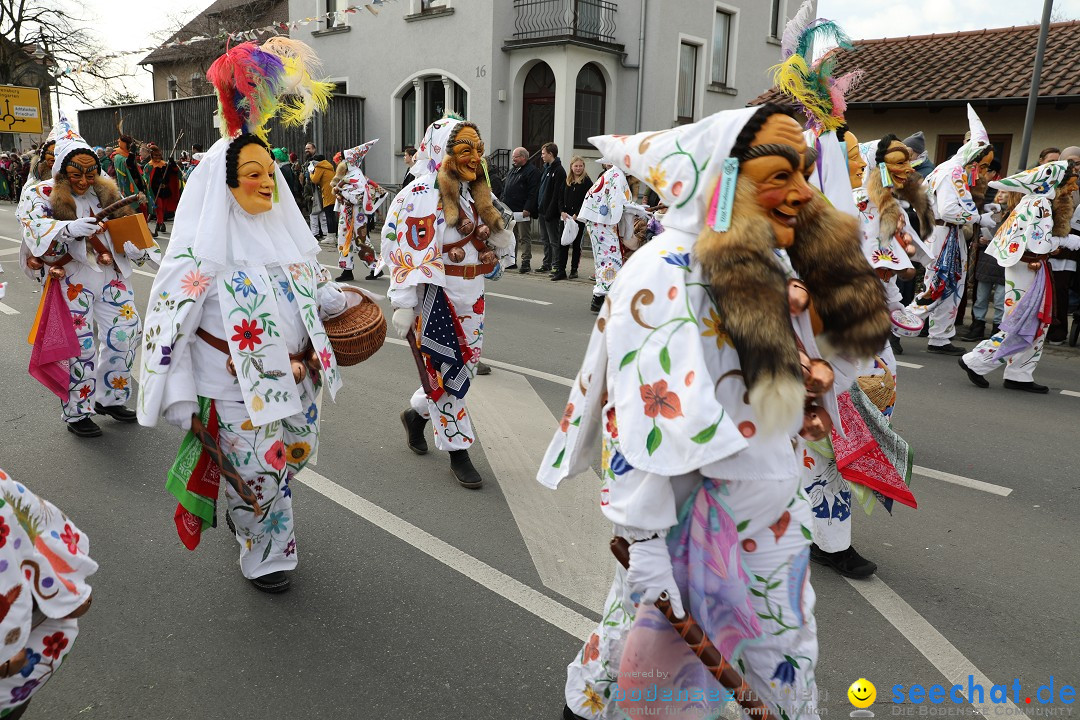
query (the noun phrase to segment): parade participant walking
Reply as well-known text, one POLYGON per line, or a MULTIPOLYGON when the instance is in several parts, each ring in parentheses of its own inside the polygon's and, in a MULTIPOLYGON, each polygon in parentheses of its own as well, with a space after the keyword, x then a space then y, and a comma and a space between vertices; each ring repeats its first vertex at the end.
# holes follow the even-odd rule
MULTIPOLYGON (((516 242, 516 265, 519 273, 524 274, 531 271, 532 243, 536 235, 538 196, 541 172, 534 164, 530 163, 528 150, 522 146, 514 149, 511 157, 512 166, 505 179, 503 193, 500 199, 513 213, 521 213, 521 220, 515 224, 514 231, 516 242)), ((507 270, 515 268, 508 266, 507 270)))
POLYGON ((340 203, 339 266, 344 271, 335 279, 339 282, 353 280, 354 256, 359 256, 369 269, 366 279, 375 279, 380 256, 379 250, 368 243, 368 220, 387 197, 387 192, 364 175, 361 164, 368 151, 379 140, 375 139, 344 152, 345 174, 335 191, 340 203))
POLYGON ((289 161, 289 156, 287 150, 283 148, 274 148, 272 153, 279 170, 280 170, 288 188, 298 206, 300 203, 300 184, 292 166, 289 161))
MULTIPOLYGON (((808 297, 831 348, 854 357, 872 356, 885 342, 890 326, 879 282, 861 255, 858 222, 834 209, 805 183, 815 160, 796 121, 774 105, 721 112, 696 123, 664 131, 589 139, 608 158, 645 179, 668 207, 663 233, 641 248, 622 271, 598 319, 561 424, 545 455, 537 480, 550 487, 590 467, 596 441, 601 442, 601 509, 630 547, 629 570, 618 567, 600 625, 568 669, 564 718, 621 718, 627 710, 618 693, 646 674, 662 693, 674 683, 722 695, 714 679, 662 615, 647 606, 665 591, 677 617, 688 611, 728 661, 739 668, 753 690, 778 717, 815 718, 817 642, 813 592, 808 583, 810 509, 804 498, 792 437, 801 425, 804 435, 819 440, 825 432, 831 383, 811 329, 808 297), (805 290, 798 308, 794 302, 796 276, 805 290), (773 690, 779 676, 794 692, 773 690), (800 364, 815 368, 809 379, 800 364)), ((694 712, 721 709, 697 704, 694 712)))
POLYGON ((1069 162, 1057 160, 990 183, 996 190, 1025 193, 1023 197, 1000 227, 989 247, 990 254, 1005 270, 1006 296, 1005 301, 1006 313, 999 332, 960 358, 959 363, 971 382, 982 389, 990 386, 984 375, 1005 364, 1003 387, 1035 393, 1048 393, 1049 387, 1033 382, 1033 373, 1042 354, 1042 349, 1052 317, 1053 295, 1051 273, 1047 260, 1051 254, 1060 248, 1080 250, 1080 238, 1069 235, 1069 226, 1074 210, 1071 194, 1077 191, 1077 167, 1069 162))
POLYGON ((625 174, 620 168, 601 161, 604 172, 588 192, 577 214, 577 219, 584 222, 593 244, 595 275, 595 281, 590 308, 591 312, 599 312, 615 278, 623 264, 623 258, 619 228, 625 205, 631 202, 632 198, 625 174))
POLYGON ((479 488, 484 481, 468 455, 476 437, 465 400, 480 358, 484 334, 485 278, 496 279, 512 260, 514 239, 506 227, 507 220, 494 205, 492 193, 485 176, 483 141, 475 124, 447 117, 431 124, 424 135, 413 171, 417 179, 401 190, 391 203, 382 233, 382 257, 390 274, 389 298, 394 307, 393 324, 399 335, 411 342, 421 373, 421 386, 411 397, 410 408, 401 413, 409 449, 420 455, 428 453, 424 427, 431 419, 437 449, 449 452, 452 472, 463 488, 479 488))
MULTIPOLYGON (((129 243, 123 252, 113 253, 111 235, 94 216, 122 198, 115 182, 102 175, 97 156, 62 116, 58 124, 52 179, 33 186, 22 198, 17 213, 28 254, 62 271, 61 284, 82 352, 70 361, 67 399, 63 401, 63 418, 69 431, 81 437, 94 437, 103 434, 91 415, 105 414, 123 423, 136 422, 135 412, 124 406, 132 391, 131 369, 139 339, 140 322, 130 278, 133 263, 141 265, 160 251, 139 250, 129 243), (99 235, 104 251, 90 246, 99 235)), ((131 215, 130 206, 114 210, 117 216, 131 215)))
POLYGON ((159 146, 152 144, 150 148, 150 159, 148 165, 148 178, 147 185, 152 196, 156 222, 153 233, 154 237, 168 231, 166 223, 167 213, 171 215, 175 213, 181 193, 180 172, 179 168, 171 157, 166 161, 159 146))
POLYGON ((112 158, 115 180, 121 196, 125 197, 136 194, 140 195, 139 200, 132 203, 134 209, 143 213, 144 217, 149 218, 149 199, 146 194, 147 190, 145 182, 137 160, 137 146, 134 139, 129 135, 121 134, 118 141, 118 147, 112 158))
POLYGON ((92 590, 87 580, 99 567, 89 555, 89 538, 58 508, 0 470, 0 540, 0 635, 4 642, 0 658, 0 715, 9 720, 21 718, 34 696, 58 670, 71 651, 80 631, 78 620, 91 608, 92 590))
POLYGON ((240 546, 240 572, 259 590, 277 594, 291 586, 286 572, 298 565, 290 480, 317 450, 319 435, 318 392, 325 387, 333 398, 342 381, 322 320, 343 311, 346 299, 317 262, 318 247, 286 187, 264 140, 268 122, 298 90, 313 99, 309 112, 290 106, 289 119, 300 124, 314 109, 325 109, 331 84, 311 82, 312 68, 295 59, 309 57, 311 50, 292 40, 276 38, 259 47, 251 43, 237 44, 214 62, 207 74, 221 102, 223 138, 214 144, 193 173, 178 209, 176 229, 154 284, 143 349, 138 410, 140 423, 153 427, 160 419, 190 430, 169 473, 167 487, 179 500, 175 520, 182 542, 193 550, 203 528, 215 525, 218 470, 225 480, 226 518, 240 546))
POLYGON ((992 227, 995 222, 991 213, 980 214, 972 197, 971 189, 981 182, 986 183, 994 152, 983 124, 969 104, 970 140, 963 144, 954 156, 937 167, 927 179, 936 225, 930 245, 933 262, 927 266, 924 279, 925 291, 908 307, 912 313, 927 322, 929 331, 928 352, 951 355, 963 355, 966 351, 950 342, 954 336, 957 311, 964 291, 967 265, 967 252, 962 230, 966 225, 977 224, 992 227))
POLYGON ((324 155, 316 154, 312 159, 310 174, 310 181, 312 186, 313 208, 321 203, 321 211, 324 217, 327 236, 326 243, 336 248, 338 244, 337 240, 338 232, 337 224, 338 220, 334 207, 335 203, 332 181, 335 174, 335 167, 324 155))

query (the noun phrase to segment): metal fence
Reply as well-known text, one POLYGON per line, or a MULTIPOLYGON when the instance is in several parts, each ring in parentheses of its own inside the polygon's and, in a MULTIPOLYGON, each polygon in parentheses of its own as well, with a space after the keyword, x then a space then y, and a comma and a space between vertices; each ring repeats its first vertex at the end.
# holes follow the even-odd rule
POLYGON ((618 6, 611 0, 514 0, 515 16, 514 40, 541 40, 547 38, 568 36, 610 43, 615 43, 615 16, 618 6))
MULTIPOLYGON (((90 145, 106 146, 117 142, 117 120, 122 117, 124 132, 141 141, 152 141, 169 151, 180 132, 184 133, 177 151, 188 149, 195 143, 207 150, 222 135, 216 125, 217 96, 209 95, 164 101, 98 108, 80 111, 78 115, 79 131, 90 145)), ((339 150, 354 147, 364 142, 364 97, 334 94, 327 112, 316 114, 307 127, 284 128, 276 118, 270 122, 269 140, 273 147, 284 147, 301 155, 306 142, 314 142, 319 151, 331 158, 339 150)))

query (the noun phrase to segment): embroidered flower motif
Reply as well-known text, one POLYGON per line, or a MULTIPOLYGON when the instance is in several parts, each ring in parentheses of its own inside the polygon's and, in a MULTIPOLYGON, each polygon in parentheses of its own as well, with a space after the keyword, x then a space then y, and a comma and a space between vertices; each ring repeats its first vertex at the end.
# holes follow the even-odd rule
POLYGON ((296 545, 295 538, 291 538, 288 542, 284 551, 284 555, 287 557, 294 555, 296 552, 296 545))
POLYGON ((119 316, 126 320, 130 320, 135 318, 136 314, 135 310, 130 304, 126 303, 122 305, 118 312, 119 316))
POLYGON ((245 297, 254 294, 259 294, 252 280, 244 271, 237 271, 232 279, 235 292, 240 293, 245 297))
POLYGON ((618 438, 618 431, 615 411, 614 407, 608 409, 606 416, 605 428, 609 436, 614 439, 618 438))
POLYGON ((599 650, 599 639, 598 634, 593 633, 585 647, 583 653, 583 664, 587 664, 593 660, 599 659, 600 655, 599 650))
POLYGON ((394 282, 403 283, 411 272, 418 270, 428 278, 433 278, 433 270, 443 271, 443 265, 442 260, 436 256, 436 250, 435 246, 430 246, 425 252, 419 263, 415 263, 412 255, 405 252, 400 248, 391 252, 388 257, 393 270, 394 282))
POLYGON ((280 511, 271 513, 262 524, 264 531, 268 531, 273 535, 288 531, 288 521, 284 516, 284 511, 280 511))
POLYGON ((250 402, 252 411, 257 412, 261 411, 264 408, 265 404, 261 396, 255 395, 250 402))
POLYGON ((263 329, 259 328, 257 322, 243 319, 240 324, 234 326, 235 333, 231 340, 239 343, 239 350, 254 350, 262 341, 259 336, 263 333, 263 329))
POLYGON ((674 266, 682 268, 686 270, 690 270, 690 253, 672 253, 664 256, 664 261, 674 266))
POLYGON ((72 284, 69 282, 67 290, 67 297, 69 301, 73 301, 80 295, 84 288, 83 284, 72 284))
MULTIPOLYGON (((74 555, 78 553, 78 543, 80 539, 80 534, 74 531, 70 524, 65 523, 64 532, 60 534, 60 540, 65 543, 69 552, 74 555)), ((6 535, 6 527, 0 534, 6 535)), ((3 543, 0 543, 1 548, 3 543)))
POLYGON ((646 384, 640 385, 640 392, 644 405, 645 416, 653 419, 659 415, 665 418, 671 419, 682 416, 680 400, 676 393, 669 391, 666 380, 661 380, 652 385, 646 384))
POLYGON ((566 407, 560 424, 560 428, 563 433, 566 433, 571 423, 572 415, 575 407, 573 403, 569 403, 566 407))
POLYGON ((1008 252, 1013 253, 1017 252, 1019 248, 1019 243, 1015 242, 1011 242, 1008 247, 1008 252))
POLYGON ((117 390, 121 390, 127 387, 128 382, 127 378, 121 376, 113 377, 110 383, 111 387, 117 390))
POLYGON ((601 697, 590 685, 586 685, 584 689, 585 701, 582 707, 594 714, 602 711, 605 706, 601 697))
POLYGON ((12 703, 22 703, 29 699, 36 688, 41 682, 37 679, 32 679, 23 685, 12 689, 11 691, 12 703))
POLYGON ((709 317, 703 318, 703 322, 708 329, 701 334, 705 337, 716 337, 716 343, 718 348, 722 348, 726 345, 732 345, 731 341, 724 329, 721 318, 714 308, 710 308, 709 313, 709 317))
POLYGON ((37 664, 41 662, 42 658, 41 654, 27 648, 26 659, 23 667, 19 673, 25 678, 29 678, 37 664))
POLYGON ((42 642, 43 648, 42 654, 46 657, 51 657, 55 659, 59 659, 62 652, 69 644, 69 640, 62 631, 59 631, 43 638, 42 642))
POLYGON ((201 274, 198 269, 191 271, 181 279, 181 289, 189 298, 198 298, 207 288, 210 281, 209 277, 201 274))
POLYGON ((771 678, 773 680, 779 680, 782 685, 794 685, 796 672, 796 668, 792 663, 791 659, 785 656, 785 659, 778 664, 771 678))
POLYGON ((472 308, 474 314, 480 314, 484 313, 485 307, 485 299, 483 295, 481 295, 474 304, 472 308))
POLYGON ((308 443, 302 442, 296 442, 289 445, 286 450, 289 462, 296 464, 304 462, 311 455, 311 447, 308 443))
POLYGON ((127 289, 125 284, 120 278, 115 278, 106 285, 107 288, 112 288, 119 291, 126 291, 127 289))
POLYGON ((75 329, 80 330, 85 329, 88 325, 86 320, 85 315, 78 313, 72 313, 72 321, 75 329))
POLYGON ((630 471, 633 467, 620 452, 616 451, 611 457, 609 461, 609 467, 613 474, 617 476, 623 475, 630 471))
POLYGON ((646 182, 657 192, 662 192, 667 185, 666 172, 659 166, 654 166, 649 168, 646 178, 646 182))
POLYGON ((91 387, 87 384, 85 384, 79 388, 79 393, 80 399, 85 399, 89 397, 92 392, 91 387))
POLYGON ((8 535, 10 534, 10 527, 4 522, 3 518, 0 518, 0 549, 6 544, 8 535))
POLYGON ((312 403, 308 408, 305 413, 306 422, 309 424, 315 423, 318 417, 318 409, 316 404, 312 403))
POLYGON ((281 440, 277 440, 264 455, 264 458, 269 465, 276 470, 282 470, 286 463, 286 456, 285 445, 281 440))
POLYGON ((295 295, 290 284, 287 280, 280 280, 279 285, 284 296, 289 302, 293 302, 295 299, 295 295))
POLYGON ((328 349, 324 349, 319 352, 320 357, 324 370, 330 369, 331 364, 332 356, 328 349))

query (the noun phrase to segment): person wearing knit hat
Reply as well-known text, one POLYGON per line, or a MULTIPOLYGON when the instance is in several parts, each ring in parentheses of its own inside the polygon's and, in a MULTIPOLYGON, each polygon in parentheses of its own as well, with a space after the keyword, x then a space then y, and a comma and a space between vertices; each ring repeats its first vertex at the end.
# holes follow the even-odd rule
MULTIPOLYGON (((48 281, 61 283, 79 342, 80 354, 69 364, 69 385, 62 416, 68 430, 80 437, 96 437, 103 433, 91 417, 95 414, 107 415, 122 423, 135 423, 136 413, 124 406, 133 391, 131 369, 140 336, 141 326, 130 278, 134 267, 161 256, 159 249, 141 250, 126 242, 124 252, 112 252, 112 238, 96 215, 122 198, 116 184, 102 173, 97 155, 62 116, 57 127, 52 178, 31 187, 23 196, 16 214, 22 226, 23 239, 29 254, 26 262, 41 262, 52 267, 48 281)), ((133 214, 130 206, 110 209, 117 217, 133 214)))
POLYGON ((963 355, 966 351, 950 342, 955 335, 955 320, 964 291, 967 268, 967 248, 962 236, 964 227, 970 225, 993 228, 997 223, 991 212, 980 213, 973 197, 973 190, 981 193, 988 179, 989 167, 994 158, 994 151, 985 128, 970 104, 968 110, 970 137, 951 158, 936 167, 926 181, 935 217, 935 228, 930 244, 933 261, 926 267, 924 278, 925 290, 907 308, 913 315, 926 323, 929 331, 927 352, 949 355, 963 355))
POLYGON ((289 161, 289 156, 286 148, 274 148, 272 154, 279 170, 284 178, 290 192, 299 205, 301 194, 300 182, 292 166, 289 161))
POLYGON ((928 153, 926 149, 924 132, 920 130, 908 136, 902 140, 903 144, 912 150, 915 155, 911 163, 914 170, 919 173, 921 177, 925 179, 934 169, 933 163, 929 159, 928 153))
MULTIPOLYGON (((629 545, 629 569, 618 566, 600 625, 568 668, 564 718, 619 718, 649 709, 631 700, 646 674, 665 693, 675 683, 724 697, 716 681, 652 603, 666 592, 675 618, 688 613, 776 716, 815 718, 817 640, 808 574, 811 512, 801 493, 800 460, 792 450, 795 435, 821 440, 838 414, 832 369, 823 354, 865 358, 879 351, 891 328, 880 284, 859 250, 861 238, 856 218, 837 210, 807 184, 817 153, 807 146, 798 122, 776 105, 719 112, 694 124, 631 136, 599 136, 589 140, 622 171, 642 178, 668 207, 663 232, 637 251, 622 269, 602 307, 561 422, 538 471, 537 480, 549 488, 592 467, 595 443, 601 444, 601 510, 629 545), (777 677, 796 692, 777 692, 777 677)), ((696 703, 694 712, 718 712, 723 703, 696 703)))
POLYGON ((465 400, 480 359, 484 333, 485 279, 499 279, 504 268, 513 263, 515 240, 512 231, 512 215, 494 197, 487 177, 483 142, 476 125, 449 116, 432 123, 426 130, 412 166, 415 179, 398 193, 390 204, 382 233, 382 259, 390 276, 388 295, 394 308, 393 325, 398 335, 409 340, 421 372, 421 386, 412 395, 409 408, 401 413, 408 448, 419 455, 428 453, 425 426, 432 419, 436 448, 449 452, 452 473, 462 487, 476 489, 484 482, 468 455, 476 435, 465 400))

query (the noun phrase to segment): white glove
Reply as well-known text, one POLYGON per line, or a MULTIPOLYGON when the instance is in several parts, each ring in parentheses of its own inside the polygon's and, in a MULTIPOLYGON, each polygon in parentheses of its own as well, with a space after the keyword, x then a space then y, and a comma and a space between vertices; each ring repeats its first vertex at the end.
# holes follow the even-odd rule
POLYGON ((163 415, 164 419, 170 424, 174 425, 186 430, 190 429, 192 416, 199 412, 199 406, 197 402, 191 401, 181 401, 171 404, 165 411, 163 415))
POLYGON ((125 241, 124 246, 125 255, 131 260, 140 263, 145 262, 148 252, 144 249, 139 249, 131 241, 125 241))
POLYGON ((416 316, 416 314, 413 308, 396 308, 392 317, 392 323, 399 337, 403 339, 408 335, 409 330, 413 328, 416 316))
POLYGON ((653 604, 665 591, 676 617, 683 618, 685 614, 680 593, 673 576, 673 570, 667 545, 663 537, 630 543, 630 557, 627 582, 631 592, 631 597, 641 603, 653 604), (641 597, 635 598, 635 593, 641 597))
POLYGON ((318 287, 316 295, 321 317, 326 318, 333 317, 341 313, 346 309, 347 301, 345 294, 337 284, 332 282, 328 282, 318 287))
POLYGON ((102 232, 104 228, 102 224, 90 216, 89 218, 80 218, 69 222, 65 229, 66 234, 72 238, 85 238, 97 233, 102 232))
POLYGON ((993 217, 992 213, 987 212, 980 215, 978 223, 982 228, 993 229, 997 224, 993 217))
POLYGON ((1002 206, 997 203, 987 203, 984 207, 985 212, 992 213, 997 213, 1002 210, 1002 206))

